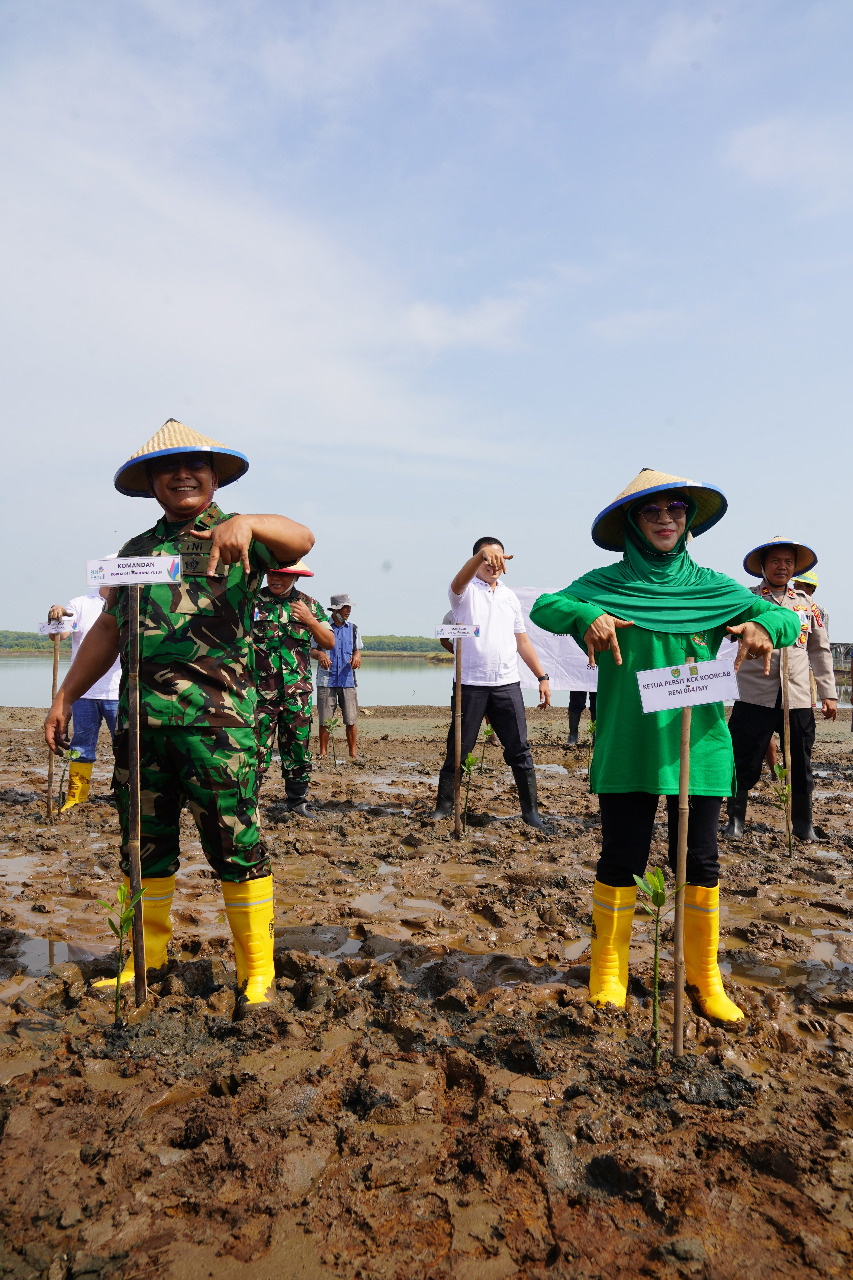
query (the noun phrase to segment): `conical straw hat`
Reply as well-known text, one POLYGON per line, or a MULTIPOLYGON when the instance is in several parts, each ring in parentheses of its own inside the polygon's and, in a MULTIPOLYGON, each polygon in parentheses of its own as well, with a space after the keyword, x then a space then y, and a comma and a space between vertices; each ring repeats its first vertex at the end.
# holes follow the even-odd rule
POLYGON ((767 542, 760 544, 747 554, 743 562, 743 566, 747 573, 758 578, 764 578, 761 553, 777 545, 793 547, 795 552, 795 568, 794 577, 815 567, 818 561, 816 554, 813 550, 804 544, 800 544, 794 539, 778 535, 767 542))
POLYGON ((275 573, 303 577, 314 576, 314 572, 309 569, 302 558, 296 562, 289 565, 284 565, 274 569, 267 569, 267 574, 275 573))
POLYGON ((610 551, 623 551, 625 544, 624 517, 626 508, 639 499, 670 489, 686 490, 696 503, 697 510, 689 531, 694 537, 704 532, 720 520, 727 510, 727 500, 721 491, 712 485, 665 473, 645 467, 610 504, 596 516, 592 528, 592 538, 596 545, 610 551))
POLYGON ((800 584, 805 584, 810 586, 817 590, 819 584, 818 575, 813 571, 809 570, 795 574, 795 581, 800 584))
POLYGON ((217 475, 219 488, 240 478, 248 469, 249 463, 243 454, 229 448, 217 441, 202 435, 171 417, 149 440, 120 467, 114 478, 115 489, 128 496, 152 497, 149 487, 147 463, 157 458, 172 454, 203 452, 209 453, 217 475))

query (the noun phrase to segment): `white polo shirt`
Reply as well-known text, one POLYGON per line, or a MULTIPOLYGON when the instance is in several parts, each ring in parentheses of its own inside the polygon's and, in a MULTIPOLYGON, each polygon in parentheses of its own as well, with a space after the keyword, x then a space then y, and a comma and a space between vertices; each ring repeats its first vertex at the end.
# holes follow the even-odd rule
POLYGON ((519 682, 516 636, 526 632, 520 605, 515 593, 498 580, 493 591, 488 583, 475 576, 463 592, 457 596, 450 587, 448 594, 452 609, 454 624, 474 624, 480 628, 478 636, 462 639, 462 683, 483 686, 498 686, 519 682))
MULTIPOLYGON (((100 596, 99 591, 91 594, 72 598, 65 607, 71 610, 73 616, 66 619, 69 628, 72 632, 72 662, 76 655, 84 637, 100 616, 107 602, 100 596)), ((100 700, 118 700, 121 671, 120 658, 119 657, 105 675, 80 696, 85 699, 100 700)))

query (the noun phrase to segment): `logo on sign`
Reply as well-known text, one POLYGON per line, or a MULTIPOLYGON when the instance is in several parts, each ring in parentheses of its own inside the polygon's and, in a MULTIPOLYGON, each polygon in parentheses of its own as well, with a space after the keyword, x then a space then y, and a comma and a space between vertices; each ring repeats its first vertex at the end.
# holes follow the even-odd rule
POLYGON ((690 676, 694 676, 698 675, 698 666, 691 666, 688 668, 690 676))
POLYGON ((98 565, 97 568, 90 571, 90 580, 93 581, 104 580, 105 576, 105 573, 103 565, 98 565))
POLYGON ((477 625, 474 630, 474 637, 478 637, 480 633, 480 627, 481 626, 477 625))
POLYGON ((180 577, 181 567, 179 560, 173 559, 168 571, 170 579, 173 581, 177 581, 180 577))
POLYGON ((675 678, 679 678, 681 672, 681 668, 672 668, 671 671, 671 675, 675 678))

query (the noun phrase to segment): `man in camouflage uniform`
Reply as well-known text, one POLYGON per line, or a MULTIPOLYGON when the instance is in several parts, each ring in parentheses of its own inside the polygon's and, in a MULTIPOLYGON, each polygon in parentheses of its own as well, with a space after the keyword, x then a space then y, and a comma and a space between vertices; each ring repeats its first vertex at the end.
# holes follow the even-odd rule
POLYGON ((274 737, 277 733, 288 811, 309 818, 313 817, 306 804, 312 766, 310 744, 313 687, 311 676, 310 652, 313 645, 322 650, 333 649, 335 641, 325 611, 317 601, 295 587, 297 578, 314 576, 303 561, 282 571, 267 570, 267 583, 258 596, 255 608, 253 635, 258 696, 257 725, 259 756, 259 787, 271 763, 274 737))
MULTIPOLYGON (((171 420, 116 473, 115 488, 131 496, 155 496, 165 513, 155 526, 126 543, 119 556, 182 555, 182 582, 141 586, 139 642, 141 850, 146 967, 165 965, 171 929, 170 910, 179 855, 179 822, 184 800, 195 820, 205 855, 221 882, 237 960, 237 978, 249 1003, 268 1003, 273 985, 273 897, 270 864, 256 824, 257 786, 256 696, 251 635, 255 601, 265 571, 293 561, 313 546, 313 535, 305 527, 278 515, 225 516, 213 500, 217 487, 238 479, 249 467, 244 456, 171 420)), ((112 589, 105 610, 86 636, 45 722, 45 737, 52 750, 64 750, 71 704, 122 654, 122 673, 115 750, 115 786, 122 827, 122 870, 129 873, 128 717, 128 588, 112 589)), ((121 974, 124 982, 134 978, 132 957, 121 974)))

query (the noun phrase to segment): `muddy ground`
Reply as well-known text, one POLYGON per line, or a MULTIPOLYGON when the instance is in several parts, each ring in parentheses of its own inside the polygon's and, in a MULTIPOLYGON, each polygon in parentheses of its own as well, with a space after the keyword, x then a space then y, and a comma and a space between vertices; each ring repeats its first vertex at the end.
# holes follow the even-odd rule
MULTIPOLYGON (((554 829, 544 838, 520 824, 500 750, 490 746, 470 791, 475 824, 460 845, 427 820, 447 721, 440 708, 375 709, 360 719, 361 763, 323 761, 315 774, 316 824, 283 815, 281 781, 266 782, 261 805, 276 885, 276 1007, 234 1021, 233 955, 219 895, 188 820, 175 902, 173 959, 151 984, 149 1006, 114 1029, 109 998, 92 994, 89 978, 114 971, 101 899, 117 882, 118 834, 104 743, 90 801, 49 828, 43 798, 46 763, 35 710, 0 711, 0 905, 0 1105, 2 1180, 0 1274, 17 1277, 375 1277, 491 1280, 570 1276, 849 1276, 853 1268, 853 887, 853 753, 849 723, 818 729, 817 845, 797 847, 791 860, 766 780, 751 800, 748 838, 724 850, 724 968, 728 988, 748 1014, 737 1031, 714 1028, 690 1010, 685 1058, 651 1069, 649 932, 637 914, 627 1011, 595 1011, 587 1001, 590 895, 599 837, 596 804, 586 791, 586 746, 564 750, 565 711, 529 714, 542 806, 554 829)), ((662 1029, 668 1044, 673 996, 666 961, 662 1029)), ((654 862, 663 862, 663 827, 657 828, 654 862)))

